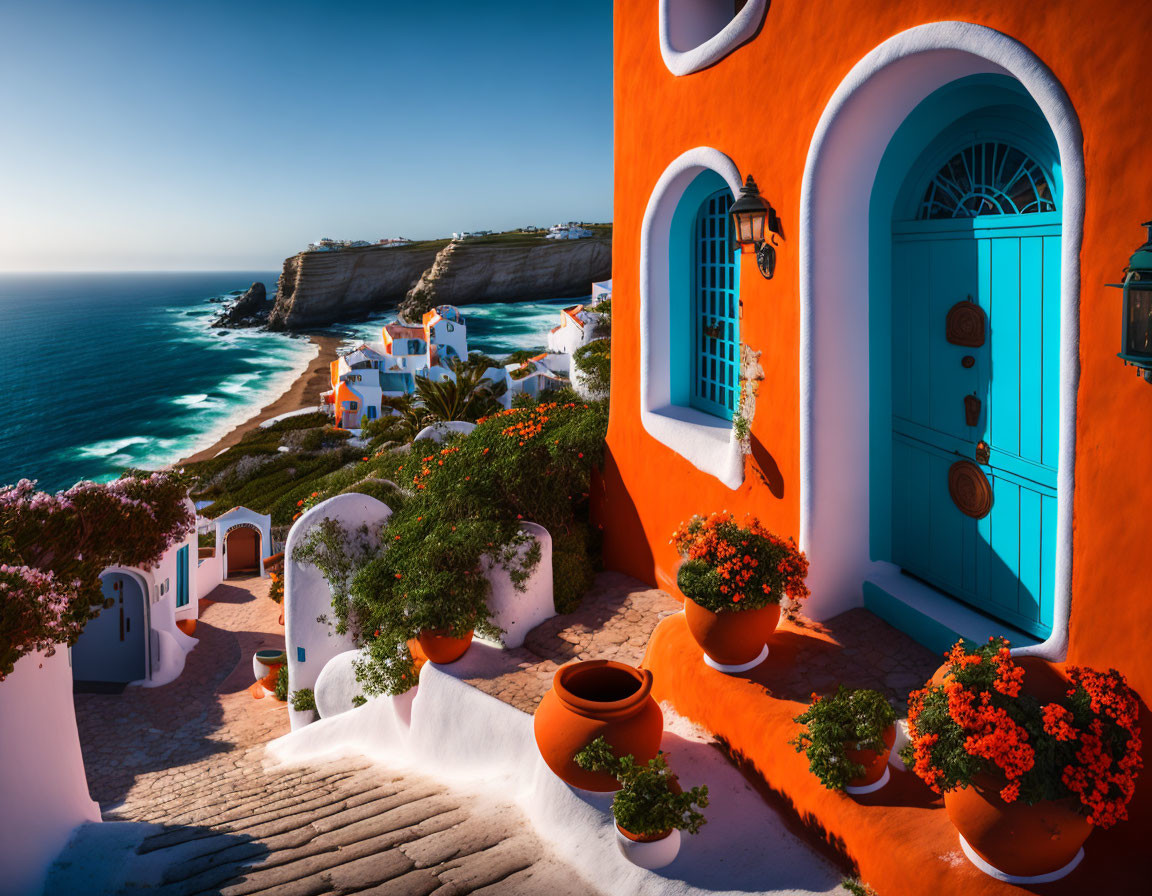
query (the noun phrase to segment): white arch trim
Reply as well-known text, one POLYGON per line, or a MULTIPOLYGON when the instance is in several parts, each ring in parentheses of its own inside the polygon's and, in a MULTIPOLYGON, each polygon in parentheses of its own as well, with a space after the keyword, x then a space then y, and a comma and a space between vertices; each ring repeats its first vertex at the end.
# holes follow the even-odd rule
POLYGON ((769 0, 749 0, 741 11, 716 33, 712 24, 717 16, 715 0, 660 0, 659 15, 659 34, 662 59, 670 72, 677 76, 683 76, 708 67, 726 56, 754 36, 762 21, 769 0), (711 37, 700 39, 712 31, 711 37))
POLYGON ((811 559, 812 616, 823 619, 860 604, 862 581, 883 581, 886 590, 901 589, 901 598, 938 620, 941 602, 961 613, 957 602, 941 600, 935 592, 901 575, 891 563, 872 561, 869 554, 868 355, 868 308, 845 283, 868 283, 868 210, 872 186, 886 146, 904 118, 921 100, 946 83, 976 73, 1000 73, 1015 78, 1038 104, 1057 142, 1063 177, 1059 433, 1054 627, 1047 641, 1017 651, 1062 660, 1067 650, 1072 564, 1072 504, 1079 334, 1079 260, 1084 208, 1084 168, 1081 127, 1066 92, 1043 62, 1018 41, 992 29, 963 22, 939 22, 916 27, 891 37, 858 62, 835 91, 819 121, 809 151, 803 179, 800 216, 801 390, 801 544, 811 559))
POLYGON ((742 182, 737 167, 727 155, 711 147, 697 147, 684 153, 672 162, 660 177, 651 194, 644 216, 641 233, 640 278, 641 420, 645 429, 651 436, 676 452, 702 471, 715 477, 734 490, 743 482, 744 458, 729 422, 689 407, 673 404, 671 394, 671 363, 685 363, 687 359, 670 357, 670 230, 676 208, 686 189, 698 175, 710 169, 721 176, 735 195, 739 195, 742 182))

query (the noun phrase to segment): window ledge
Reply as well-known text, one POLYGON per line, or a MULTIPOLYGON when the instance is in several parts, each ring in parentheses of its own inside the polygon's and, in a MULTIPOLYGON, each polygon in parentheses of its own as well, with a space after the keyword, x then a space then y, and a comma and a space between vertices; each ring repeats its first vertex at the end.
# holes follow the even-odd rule
POLYGON ((744 481, 744 455, 734 437, 731 423, 692 408, 675 405, 666 405, 658 408, 641 410, 643 427, 653 437, 680 455, 698 469, 717 478, 731 489, 737 489, 744 481))

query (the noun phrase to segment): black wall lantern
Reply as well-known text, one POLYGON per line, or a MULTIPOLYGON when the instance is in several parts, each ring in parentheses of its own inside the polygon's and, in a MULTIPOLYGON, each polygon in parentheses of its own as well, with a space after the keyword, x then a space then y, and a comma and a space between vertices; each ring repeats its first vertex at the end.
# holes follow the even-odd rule
POLYGON ((755 249, 758 268, 766 279, 773 278, 776 259, 776 236, 779 232, 779 221, 774 210, 761 196, 752 176, 748 175, 740 196, 731 207, 730 214, 736 240, 743 249, 755 249))
POLYGON ((1145 380, 1152 384, 1152 220, 1140 225, 1149 228, 1148 240, 1131 256, 1122 284, 1109 284, 1123 289, 1123 299, 1122 351, 1117 354, 1126 364, 1136 366, 1145 380))

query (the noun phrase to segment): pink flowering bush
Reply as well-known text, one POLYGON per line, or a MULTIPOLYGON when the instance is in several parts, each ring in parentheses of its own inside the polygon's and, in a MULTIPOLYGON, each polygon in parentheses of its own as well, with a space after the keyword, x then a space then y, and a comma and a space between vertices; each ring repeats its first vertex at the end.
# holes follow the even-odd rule
POLYGON ((103 599, 99 575, 110 566, 154 567, 170 545, 184 536, 194 522, 185 502, 185 487, 174 473, 130 474, 108 484, 81 482, 67 490, 51 494, 36 490, 34 481, 22 480, 14 485, 0 487, 0 682, 11 673, 17 660, 35 650, 52 650, 56 644, 74 644, 103 599))

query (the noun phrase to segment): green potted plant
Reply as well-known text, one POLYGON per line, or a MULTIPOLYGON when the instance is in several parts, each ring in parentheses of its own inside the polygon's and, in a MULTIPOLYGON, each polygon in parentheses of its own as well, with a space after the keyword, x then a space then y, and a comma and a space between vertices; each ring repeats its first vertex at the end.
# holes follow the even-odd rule
POLYGON ((576 763, 588 771, 608 773, 616 777, 620 784, 611 804, 617 831, 617 843, 624 856, 638 866, 649 869, 663 868, 674 860, 680 849, 682 830, 694 835, 706 821, 700 810, 708 806, 707 787, 702 785, 684 792, 661 754, 643 764, 638 764, 631 755, 617 757, 603 737, 598 737, 575 756, 576 763))
POLYGON ((945 807, 969 860, 987 874, 1019 883, 1038 883, 1059 879, 1075 868, 1083 855, 1083 844, 1094 827, 1107 828, 1125 819, 1142 763, 1138 700, 1118 671, 1099 672, 1085 667, 1055 665, 1037 657, 1012 657, 1007 639, 994 639, 975 649, 958 641, 933 679, 909 697, 909 742, 901 754, 907 764, 935 791, 943 794, 945 807))
POLYGON ((805 753, 809 761, 809 768, 827 788, 854 794, 870 793, 883 787, 889 780, 888 760, 895 740, 896 713, 887 698, 877 691, 865 689, 851 689, 841 684, 831 696, 812 695, 813 701, 805 712, 793 719, 805 728, 790 742, 797 751, 805 753))
POLYGON ((685 598, 684 609, 688 629, 703 651, 706 664, 729 675, 747 671, 765 661, 769 651, 767 642, 779 621, 782 599, 802 600, 809 595, 804 582, 808 568, 806 556, 789 540, 771 533, 750 515, 741 526, 728 511, 697 517, 678 527, 671 541, 684 558, 677 575, 677 584, 685 598))
POLYGON ((290 698, 290 702, 291 706, 294 711, 306 714, 307 722, 315 721, 317 713, 314 692, 312 688, 301 688, 291 693, 290 698))

